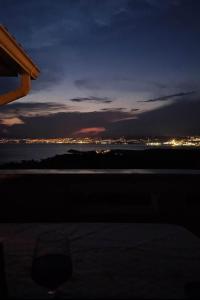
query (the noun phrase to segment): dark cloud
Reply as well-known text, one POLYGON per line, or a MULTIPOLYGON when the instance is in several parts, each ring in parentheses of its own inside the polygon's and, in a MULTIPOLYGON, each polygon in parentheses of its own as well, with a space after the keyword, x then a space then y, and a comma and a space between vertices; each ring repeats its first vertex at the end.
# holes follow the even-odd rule
POLYGON ((139 19, 142 25, 145 17, 157 14, 163 16, 163 12, 168 12, 170 8, 174 9, 179 6, 173 4, 178 1, 167 0, 169 1, 133 0, 103 0, 99 1, 93 0, 86 0, 82 1, 78 0, 59 0, 59 3, 54 1, 46 0, 41 1, 25 0, 15 1, 2 0, 2 5, 4 8, 4 12, 1 17, 3 23, 7 24, 8 28, 14 33, 17 25, 17 38, 29 49, 46 49, 52 46, 59 47, 68 45, 83 44, 87 41, 90 41, 92 36, 92 41, 97 41, 103 37, 109 37, 114 33, 124 32, 133 29, 139 19))
POLYGON ((25 138, 28 137, 36 138, 43 137, 63 137, 72 136, 74 133, 79 131, 83 128, 105 128, 112 122, 114 122, 119 119, 129 118, 132 114, 115 110, 107 112, 87 112, 83 113, 77 112, 64 112, 46 115, 44 116, 25 116, 21 118, 21 124, 18 119, 16 125, 11 126, 7 126, 3 124, 0 124, 0 134, 1 136, 25 138))
MULTIPOLYGON (((106 61, 106 57, 109 57, 109 63, 114 59, 119 62, 119 57, 116 58, 117 49, 120 49, 120 59, 123 63, 127 56, 129 65, 134 69, 136 65, 133 59, 135 55, 136 61, 141 62, 137 58, 137 47, 144 60, 147 56, 147 61, 151 60, 150 54, 154 52, 157 59, 158 55, 152 48, 154 40, 149 40, 148 36, 155 37, 156 45, 159 41, 155 30, 149 35, 143 34, 147 29, 154 30, 149 25, 149 21, 154 22, 153 26, 159 29, 162 19, 177 18, 192 23, 194 19, 197 19, 197 12, 199 12, 199 0, 193 0, 189 1, 167 0, 103 0, 99 1, 93 0, 59 0, 59 3, 48 0, 39 1, 27 0, 12 1, 6 0, 1 1, 3 9, 1 16, 1 20, 23 45, 28 52, 41 69, 41 74, 39 80, 33 82, 33 92, 51 88, 58 84, 62 80, 64 76, 71 72, 81 60, 87 63, 88 68, 95 64, 96 70, 101 69, 102 61, 106 61), (102 60, 95 59, 95 56, 99 51, 102 55, 102 60), (155 14, 160 16, 159 24, 154 17, 155 14), (123 39, 123 43, 118 43, 120 33, 123 39), (95 60, 91 62, 90 58, 94 56, 95 60), (102 44, 102 40, 107 42, 102 44), (147 44, 150 48, 148 52, 147 44), (188 19, 187 12, 190 16, 188 19)), ((70 78, 78 88, 83 89, 95 90, 102 89, 98 82, 87 79, 79 79, 74 81, 74 78, 70 78)), ((171 37, 166 35, 166 40, 168 44, 172 44, 171 37)), ((169 27, 166 27, 168 31, 166 32, 169 36, 169 27)), ((160 32, 165 38, 165 32, 160 32)), ((180 43, 181 49, 185 49, 180 43)), ((188 40, 186 44, 191 44, 188 40)), ((196 26, 196 31, 199 27, 200 26, 196 26)), ((162 45, 162 50, 165 46, 166 45, 162 45)))
POLYGON ((137 108, 133 108, 132 107, 131 112, 135 112, 140 110, 137 108))
POLYGON ((24 117, 43 116, 60 112, 67 111, 70 109, 70 106, 65 105, 65 104, 53 102, 47 102, 41 103, 43 102, 29 102, 31 103, 26 102, 20 103, 22 102, 17 102, 2 106, 0 108, 0 119, 2 119, 14 117, 24 117))
MULTIPOLYGON (((55 104, 36 104, 21 106, 10 106, 7 112, 0 108, 1 118, 13 118, 2 125, 5 130, 5 124, 10 124, 9 135, 30 135, 35 136, 61 134, 65 135, 79 129, 75 123, 85 128, 106 126, 110 128, 110 134, 115 135, 138 132, 162 132, 161 124, 168 130, 167 124, 157 122, 158 116, 153 117, 157 111, 137 114, 138 120, 126 120, 133 116, 136 110, 130 110, 135 104, 135 95, 139 95, 139 99, 146 99, 143 109, 148 106, 148 102, 166 101, 179 99, 185 108, 185 101, 188 96, 192 102, 195 92, 183 93, 177 93, 181 91, 193 91, 198 90, 199 81, 200 21, 199 15, 200 7, 200 0, 61 0, 57 1, 45 0, 40 1, 30 0, 1 0, 1 22, 4 23, 41 69, 41 74, 37 80, 32 82, 32 93, 44 91, 51 96, 51 89, 55 89, 59 100, 61 95, 69 93, 72 102, 93 101, 97 103, 105 103, 105 107, 114 100, 106 97, 76 97, 75 88, 87 90, 83 95, 113 95, 122 102, 118 105, 123 108, 123 99, 127 99, 129 114, 125 115, 125 110, 117 111, 117 108, 105 109, 100 112, 101 119, 98 124, 92 124, 93 116, 98 117, 97 111, 90 114, 70 112, 72 107, 55 104), (162 95, 152 100, 148 95, 162 95), (116 122, 112 124, 108 122, 107 116, 116 122), (159 128, 150 123, 155 121, 159 128), (131 91, 133 98, 129 102, 131 91), (88 118, 88 123, 82 118, 88 118), (106 113, 106 119, 102 118, 106 113), (181 81, 182 85, 178 86, 181 81)), ((18 82, 14 79, 1 79, 0 84, 0 93, 16 88, 18 82)), ((174 112, 175 107, 168 103, 172 110, 173 126, 176 127, 175 116, 182 127, 186 126, 188 133, 189 120, 194 131, 193 119, 186 120, 184 116, 181 122, 174 112)), ((169 114, 166 107, 159 111, 166 123, 163 113, 169 114)), ((192 107, 198 111, 196 102, 192 107)), ((183 109, 180 103, 179 112, 183 109)), ((198 122, 194 117, 197 129, 198 122)), ((178 127, 177 132, 183 131, 178 127)))
POLYGON ((114 107, 116 108, 113 107, 111 108, 102 108, 101 111, 125 111, 126 109, 127 108, 120 107, 118 108, 114 107))
POLYGON ((136 101, 139 102, 147 102, 145 103, 152 102, 163 101, 167 101, 172 99, 185 96, 192 95, 196 94, 196 91, 193 91, 189 92, 185 92, 169 95, 160 97, 152 99, 141 101, 136 101))
POLYGON ((178 101, 174 102, 167 106, 161 107, 157 109, 150 111, 137 114, 137 119, 127 120, 110 124, 107 130, 106 134, 112 136, 123 136, 121 135, 130 136, 185 136, 200 135, 200 124, 199 120, 200 110, 200 98, 195 98, 187 99, 187 102, 183 97, 182 101, 178 101))
POLYGON ((108 108, 102 108, 101 111, 110 111, 110 109, 108 108))
POLYGON ((108 104, 113 102, 113 100, 108 97, 99 97, 92 96, 88 97, 80 97, 69 99, 70 101, 74 102, 78 102, 93 101, 99 103, 104 103, 108 104))
MULTIPOLYGON (((77 112, 69 111, 53 113, 50 108, 50 113, 46 115, 37 115, 37 113, 32 116, 29 113, 30 106, 26 107, 25 103, 21 104, 25 113, 20 113, 20 120, 16 119, 0 124, 0 135, 3 137, 17 137, 21 138, 26 137, 61 137, 72 136, 74 132, 80 131, 83 128, 98 128, 103 127, 107 130, 101 134, 104 136, 141 136, 139 135, 148 136, 152 135, 161 136, 166 135, 170 136, 193 135, 200 135, 200 124, 199 120, 200 110, 200 98, 193 98, 193 97, 187 99, 187 102, 183 96, 182 101, 173 102, 169 105, 151 111, 134 114, 134 113, 117 110, 86 112, 77 112)), ((41 105, 34 104, 36 111, 41 109, 41 105)), ((14 117, 15 115, 10 114, 14 117)))

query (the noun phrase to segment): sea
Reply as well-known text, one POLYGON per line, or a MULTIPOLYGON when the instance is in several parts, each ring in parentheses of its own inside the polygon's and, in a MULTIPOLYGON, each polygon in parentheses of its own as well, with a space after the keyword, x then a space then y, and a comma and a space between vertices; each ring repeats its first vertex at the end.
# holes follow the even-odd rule
POLYGON ((55 155, 70 154, 69 150, 86 151, 110 150, 118 149, 123 150, 144 150, 150 147, 142 144, 108 144, 104 145, 90 144, 0 144, 0 165, 5 163, 12 162, 20 162, 24 160, 35 160, 39 161, 39 160, 55 156, 55 155))

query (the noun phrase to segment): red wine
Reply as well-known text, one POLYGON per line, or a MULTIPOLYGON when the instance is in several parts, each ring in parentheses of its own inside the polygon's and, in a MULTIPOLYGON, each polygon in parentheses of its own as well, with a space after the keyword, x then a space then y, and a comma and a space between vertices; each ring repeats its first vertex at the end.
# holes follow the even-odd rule
POLYGON ((38 257, 33 260, 32 269, 32 273, 31 275, 33 280, 40 285, 45 287, 51 290, 55 290, 56 289, 70 278, 72 274, 72 264, 71 259, 69 256, 60 254, 50 254, 38 257))

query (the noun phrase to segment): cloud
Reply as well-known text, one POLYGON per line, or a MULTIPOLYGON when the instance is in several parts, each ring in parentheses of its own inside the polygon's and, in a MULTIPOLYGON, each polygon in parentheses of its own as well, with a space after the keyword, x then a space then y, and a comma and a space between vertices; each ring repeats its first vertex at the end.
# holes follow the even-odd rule
MULTIPOLYGON (((87 112, 81 112, 67 111, 52 113, 44 115, 39 115, 35 114, 31 116, 28 114, 18 118, 24 123, 19 124, 18 119, 12 120, 12 116, 10 116, 7 124, 2 124, 2 117, 1 115, 0 130, 0 137, 16 137, 23 138, 30 137, 34 138, 51 137, 63 137, 72 136, 82 129, 93 128, 105 128, 106 130, 99 133, 99 135, 106 137, 112 136, 116 137, 123 136, 167 136, 200 135, 200 124, 199 120, 200 110, 200 98, 191 96, 186 99, 184 97, 179 101, 172 102, 167 106, 163 106, 154 110, 138 113, 137 116, 134 112, 130 112, 116 110, 87 112), (17 124, 10 126, 6 126, 11 122, 16 121, 17 124)), ((25 107, 23 111, 27 111, 25 107)))
POLYGON ((54 114, 67 111, 71 109, 71 107, 61 103, 49 102, 42 103, 40 102, 31 102, 33 103, 23 102, 24 103, 18 102, 20 103, 12 103, 7 105, 0 108, 0 122, 6 124, 5 120, 13 118, 20 118, 25 117, 23 118, 33 117, 46 116, 50 114, 54 114))
MULTIPOLYGON (((87 78, 92 70, 92 74, 100 72, 106 73, 102 65, 107 63, 107 57, 110 64, 110 70, 116 73, 111 64, 116 59, 112 47, 117 42, 116 52, 120 51, 120 61, 124 61, 127 55, 133 57, 137 60, 137 53, 134 40, 137 41, 137 34, 142 37, 140 31, 145 30, 150 19, 146 19, 146 14, 153 11, 159 13, 155 7, 175 7, 167 4, 179 1, 177 0, 162 1, 150 0, 124 0, 120 1, 112 0, 105 0, 99 1, 87 0, 81 1, 75 0, 59 1, 59 6, 57 2, 45 0, 41 1, 27 1, 23 0, 17 1, 7 1, 3 0, 4 5, 4 9, 1 16, 2 22, 8 23, 8 28, 25 47, 32 58, 37 63, 41 70, 40 77, 33 84, 32 93, 56 87, 64 79, 68 78, 72 81, 80 75, 80 79, 74 81, 74 83, 78 89, 99 90, 106 87, 104 83, 97 81, 91 76, 91 79, 87 78), (133 34, 133 26, 138 25, 139 30, 133 34), (129 41, 127 50, 122 52, 120 49, 126 48, 126 40, 129 41), (119 33, 123 38, 123 43, 119 44, 119 33), (131 47, 134 41, 134 49, 131 47), (83 67, 85 63, 88 67, 83 67), (99 58, 103 58, 102 62, 99 58)), ((131 82, 126 84, 124 89, 131 88, 135 88, 131 82)), ((114 62, 114 66, 118 66, 121 74, 122 69, 120 64, 114 62)), ((139 39, 138 49, 143 49, 139 39)), ((123 84, 119 84, 119 89, 123 88, 123 84)), ((136 64, 131 60, 137 71, 136 64)), ((148 55, 148 61, 153 60, 148 55)), ((110 87, 110 80, 106 85, 110 87)), ((127 74, 127 66, 124 73, 127 74)), ((199 11, 197 8, 194 13, 199 11)), ((150 45, 154 44, 150 41, 150 45)), ((117 85, 114 88, 116 91, 117 85)))
MULTIPOLYGON (((124 74, 121 72, 116 71, 116 73, 110 72, 109 71, 104 74, 100 74, 96 75, 96 72, 93 74, 97 77, 75 80, 74 82, 75 86, 79 89, 88 91, 93 95, 95 90, 97 92, 102 90, 102 93, 106 91, 110 92, 111 90, 116 92, 117 91, 120 93, 124 92, 126 94, 130 92, 138 93, 145 93, 143 92, 152 93, 163 93, 163 91, 173 91, 177 91, 185 89, 190 90, 194 90, 198 89, 198 83, 193 82, 189 83, 188 80, 184 82, 180 85, 169 82, 165 83, 156 79, 148 80, 150 79, 146 78, 139 73, 137 76, 132 74, 124 74)), ((112 67, 115 68, 115 66, 112 67)))
POLYGON ((132 114, 135 112, 137 112, 141 110, 137 108, 133 108, 129 110, 128 108, 122 107, 112 107, 110 108, 103 108, 99 110, 104 111, 111 111, 109 112, 116 111, 114 112, 119 111, 125 111, 123 112, 127 111, 128 113, 128 111, 132 114))
POLYGON ((15 126, 13 125, 25 124, 20 118, 16 117, 12 117, 10 118, 0 119, 0 124, 1 124, 8 127, 15 126))
POLYGON ((200 98, 196 97, 195 99, 191 97, 186 100, 182 97, 181 101, 176 101, 167 106, 163 106, 154 110, 137 114, 137 119, 127 120, 122 121, 124 122, 110 123, 107 127, 106 135, 109 136, 123 136, 121 135, 130 136, 179 136, 200 135, 200 124, 199 120, 200 110, 200 98))
POLYGON ((97 135, 101 133, 106 131, 105 127, 90 127, 88 128, 82 128, 79 130, 73 133, 73 135, 97 135))
POLYGON ((137 108, 133 108, 132 107, 131 112, 135 112, 141 110, 137 108))
POLYGON ((74 102, 78 102, 93 101, 99 103, 107 103, 105 104, 111 103, 114 101, 112 100, 108 97, 99 97, 91 96, 89 97, 80 97, 69 99, 70 101, 74 102))
POLYGON ((190 92, 186 92, 185 94, 185 92, 174 94, 168 95, 166 96, 162 96, 157 98, 141 101, 136 101, 139 102, 146 102, 144 103, 152 102, 163 101, 167 101, 171 99, 175 99, 174 98, 186 96, 196 94, 196 91, 192 91, 190 92))
MULTIPOLYGON (((112 122, 116 122, 116 120, 128 118, 132 116, 131 112, 118 111, 112 110, 114 111, 104 111, 82 112, 69 111, 53 113, 44 115, 35 115, 33 116, 27 115, 19 118, 25 123, 23 124, 19 124, 16 126, 9 127, 0 123, 0 137, 16 137, 23 138, 30 137, 34 138, 51 137, 62 137, 73 136, 75 132, 79 131, 83 128, 107 128, 112 122), (5 133, 5 127, 7 130, 5 133)), ((103 130, 100 134, 104 134, 103 130)))
POLYGON ((127 108, 120 107, 116 108, 115 106, 115 108, 113 107, 111 108, 102 108, 101 111, 125 111, 126 109, 127 108))

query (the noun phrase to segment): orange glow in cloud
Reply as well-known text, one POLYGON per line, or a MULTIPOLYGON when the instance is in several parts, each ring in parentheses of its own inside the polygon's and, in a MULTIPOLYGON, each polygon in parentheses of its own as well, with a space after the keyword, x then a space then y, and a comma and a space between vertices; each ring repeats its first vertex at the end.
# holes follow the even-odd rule
POLYGON ((87 134, 92 135, 90 134, 95 135, 96 135, 102 132, 106 131, 107 130, 103 127, 91 127, 87 128, 83 128, 78 131, 75 132, 75 134, 87 134))
POLYGON ((24 123, 20 118, 16 117, 10 117, 12 118, 8 118, 2 119, 0 120, 0 124, 10 127, 16 125, 24 124, 24 123))

